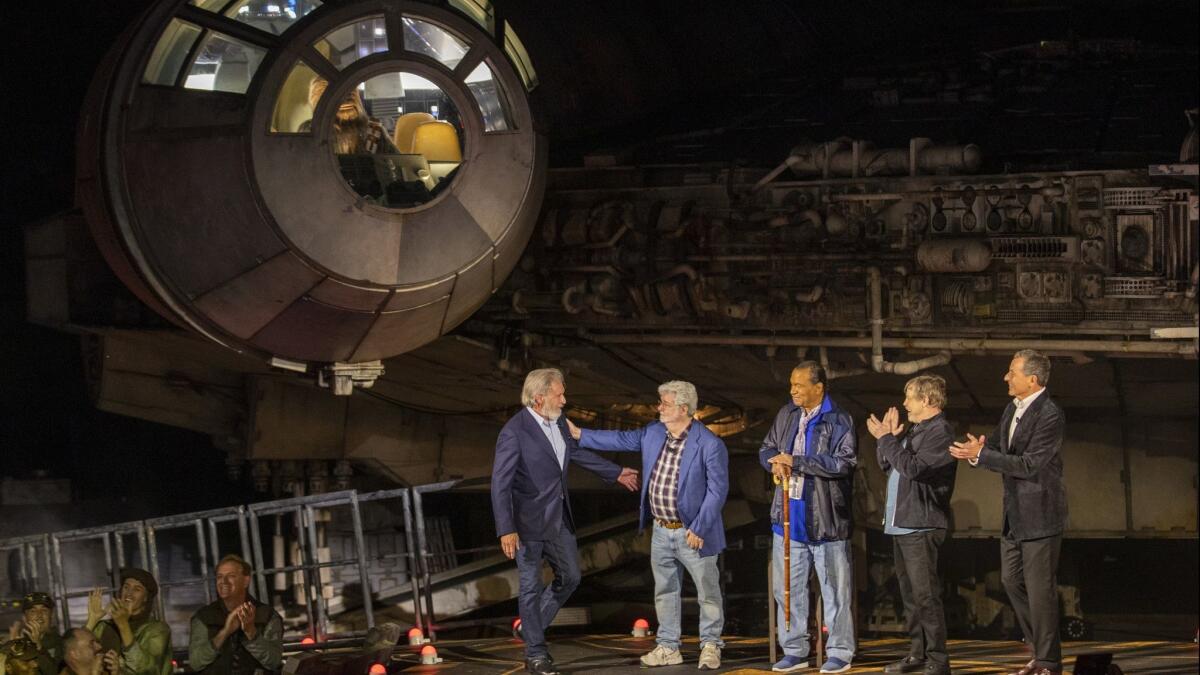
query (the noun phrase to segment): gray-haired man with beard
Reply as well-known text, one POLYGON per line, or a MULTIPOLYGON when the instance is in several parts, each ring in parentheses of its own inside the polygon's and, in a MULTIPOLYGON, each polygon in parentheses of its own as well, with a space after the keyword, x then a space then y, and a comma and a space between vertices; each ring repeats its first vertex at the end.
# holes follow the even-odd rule
POLYGON ((873 415, 867 420, 868 431, 877 439, 877 456, 880 467, 888 473, 884 529, 885 533, 892 536, 895 567, 911 641, 909 655, 900 661, 885 665, 885 673, 924 673, 928 675, 951 675, 946 644, 946 628, 938 567, 939 552, 946 537, 950 519, 950 503, 958 464, 944 449, 953 441, 953 431, 943 412, 946 401, 946 381, 938 375, 920 375, 906 382, 904 406, 911 426, 906 430, 895 407, 889 409, 881 421, 873 415))
POLYGON ((567 481, 567 469, 572 462, 611 482, 617 482, 630 491, 638 491, 638 473, 635 469, 624 468, 580 447, 569 433, 562 410, 566 402, 563 372, 549 368, 530 371, 526 378, 521 397, 523 407, 503 427, 496 442, 491 493, 496 529, 504 555, 517 561, 519 577, 519 607, 527 670, 538 675, 558 675, 543 632, 580 582, 579 560, 567 481), (548 562, 554 573, 554 581, 547 586, 541 579, 542 560, 548 562))

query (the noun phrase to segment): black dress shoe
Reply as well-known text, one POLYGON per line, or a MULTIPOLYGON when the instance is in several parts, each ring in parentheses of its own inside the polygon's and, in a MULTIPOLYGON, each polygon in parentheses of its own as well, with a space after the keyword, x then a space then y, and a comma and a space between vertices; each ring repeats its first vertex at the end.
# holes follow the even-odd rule
POLYGON ((548 656, 544 657, 539 657, 526 661, 526 671, 535 675, 561 675, 555 666, 552 659, 548 656))
POLYGON ((887 664, 883 669, 885 673, 909 673, 924 672, 926 665, 925 660, 912 656, 907 656, 899 661, 887 664))

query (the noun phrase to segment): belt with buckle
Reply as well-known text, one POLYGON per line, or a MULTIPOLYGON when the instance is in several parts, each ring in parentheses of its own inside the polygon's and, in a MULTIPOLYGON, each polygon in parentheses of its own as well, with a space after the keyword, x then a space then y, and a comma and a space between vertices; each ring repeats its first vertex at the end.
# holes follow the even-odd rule
POLYGON ((658 525, 667 529, 679 529, 683 527, 683 523, 679 521, 668 521, 660 519, 655 519, 658 525))

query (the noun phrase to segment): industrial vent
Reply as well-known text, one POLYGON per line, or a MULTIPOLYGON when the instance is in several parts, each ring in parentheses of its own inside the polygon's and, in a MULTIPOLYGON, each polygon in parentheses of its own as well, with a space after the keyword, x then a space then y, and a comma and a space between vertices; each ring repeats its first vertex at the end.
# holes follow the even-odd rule
POLYGON ((1087 320, 1123 322, 1147 322, 1168 325, 1191 323, 1191 315, 1181 311, 1167 309, 1159 310, 1150 309, 1142 310, 1134 309, 1130 310, 1109 310, 1087 311, 1087 320))
POLYGON ((1110 188, 1104 189, 1104 208, 1109 209, 1155 208, 1159 208, 1163 205, 1159 199, 1162 188, 1154 187, 1125 187, 1123 188, 1110 188))
POLYGON ((1084 308, 1076 305, 1060 305, 1024 305, 1017 307, 1009 307, 999 308, 996 313, 997 320, 1004 323, 1024 322, 1029 323, 1078 323, 1087 318, 1084 308))
POLYGON ((1155 298, 1161 296, 1165 286, 1163 277, 1126 277, 1110 276, 1104 278, 1104 296, 1111 298, 1155 298))
POLYGON ((1073 237, 1041 236, 1043 237, 994 237, 990 239, 993 258, 1005 260, 1046 260, 1073 261, 1078 258, 1079 246, 1079 238, 1073 237))
POLYGON ((1050 305, 1001 308, 996 311, 996 320, 1003 323, 1079 323, 1083 321, 1130 322, 1142 322, 1168 324, 1189 323, 1190 315, 1174 310, 1088 310, 1076 305, 1050 305))

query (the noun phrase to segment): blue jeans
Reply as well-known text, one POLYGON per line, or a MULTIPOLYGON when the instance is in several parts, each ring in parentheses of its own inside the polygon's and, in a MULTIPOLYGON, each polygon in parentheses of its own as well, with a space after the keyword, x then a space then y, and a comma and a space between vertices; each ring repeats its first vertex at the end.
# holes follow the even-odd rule
POLYGON ((809 607, 808 581, 811 569, 815 568, 820 586, 824 612, 824 622, 829 632, 825 650, 828 656, 851 662, 855 653, 854 623, 851 614, 852 584, 852 572, 849 540, 843 540, 812 544, 792 541, 790 550, 791 568, 791 630, 785 629, 783 590, 783 538, 773 534, 773 554, 772 559, 778 635, 784 654, 807 659, 810 650, 808 629, 809 607))
POLYGON ((545 630, 579 584, 581 579, 575 535, 564 525, 558 535, 543 541, 521 540, 516 556, 519 579, 518 604, 525 644, 525 655, 527 659, 548 656, 548 650, 545 638, 545 630), (544 558, 554 573, 553 582, 548 585, 542 583, 541 565, 544 558))
POLYGON ((724 646, 721 636, 724 620, 717 555, 701 557, 698 551, 689 547, 686 540, 686 528, 669 529, 655 523, 651 543, 651 565, 655 582, 655 604, 658 623, 656 643, 673 650, 680 648, 682 572, 685 568, 696 586, 700 610, 699 631, 701 644, 712 643, 719 647, 724 646))

